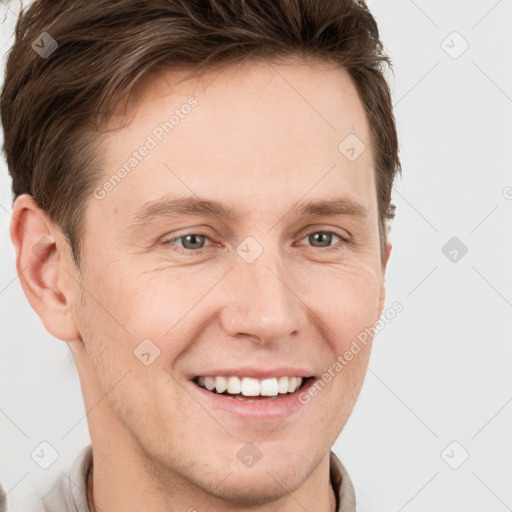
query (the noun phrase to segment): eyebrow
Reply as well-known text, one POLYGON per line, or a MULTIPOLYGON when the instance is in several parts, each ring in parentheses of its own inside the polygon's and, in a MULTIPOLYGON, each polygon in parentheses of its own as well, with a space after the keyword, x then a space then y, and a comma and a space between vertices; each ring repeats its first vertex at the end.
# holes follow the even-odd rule
MULTIPOLYGON (((164 197, 146 203, 137 209, 132 218, 131 227, 135 227, 156 219, 168 217, 175 215, 186 215, 190 216, 201 215, 212 218, 218 218, 225 221, 237 221, 242 215, 233 208, 217 201, 198 197, 171 198, 164 197)), ((369 214, 367 208, 348 197, 341 197, 332 199, 311 200, 297 204, 292 210, 298 217, 349 215, 365 217, 369 214)))

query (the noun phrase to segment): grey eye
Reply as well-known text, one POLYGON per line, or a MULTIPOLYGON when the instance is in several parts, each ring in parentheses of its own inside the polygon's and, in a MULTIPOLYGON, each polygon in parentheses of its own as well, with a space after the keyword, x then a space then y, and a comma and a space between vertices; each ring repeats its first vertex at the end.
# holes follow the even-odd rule
POLYGON ((307 238, 309 243, 314 247, 330 247, 335 241, 333 243, 333 237, 341 238, 337 234, 331 231, 317 231, 309 234, 303 238, 307 238))
POLYGON ((166 240, 161 241, 165 245, 175 245, 179 248, 186 250, 193 251, 197 251, 205 247, 205 241, 210 239, 207 235, 196 233, 188 233, 183 235, 166 240), (176 242, 180 241, 181 243, 176 242))

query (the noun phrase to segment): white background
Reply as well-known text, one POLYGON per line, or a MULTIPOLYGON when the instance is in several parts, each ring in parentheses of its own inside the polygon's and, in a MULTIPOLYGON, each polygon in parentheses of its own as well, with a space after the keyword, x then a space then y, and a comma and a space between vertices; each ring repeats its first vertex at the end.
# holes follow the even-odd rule
MULTIPOLYGON (((501 511, 512 510, 512 371, 512 236, 510 188, 512 183, 512 0, 374 0, 367 2, 379 23, 383 42, 394 63, 395 76, 390 75, 400 140, 403 177, 395 186, 396 219, 392 223, 391 239, 394 247, 387 273, 387 306, 399 300, 405 309, 378 335, 361 395, 350 419, 334 447, 355 483, 359 512, 501 511), (454 263, 443 254, 442 247, 454 236, 467 245, 468 253, 454 263), (450 467, 458 464, 467 450, 469 457, 457 470, 450 467), (453 59, 463 48, 464 40, 470 45, 464 53, 453 59)), ((8 492, 11 510, 26 510, 30 497, 44 492, 62 471, 67 471, 80 449, 89 442, 84 406, 74 365, 65 344, 49 335, 25 298, 15 271, 14 254, 8 233, 12 198, 4 160, 0 164, 0 327, 1 331, 0 480, 8 492), (42 470, 29 455, 44 440, 55 446, 60 456, 48 470, 42 470)), ((0 43, 3 56, 12 43, 13 13, 3 8, 0 43)))

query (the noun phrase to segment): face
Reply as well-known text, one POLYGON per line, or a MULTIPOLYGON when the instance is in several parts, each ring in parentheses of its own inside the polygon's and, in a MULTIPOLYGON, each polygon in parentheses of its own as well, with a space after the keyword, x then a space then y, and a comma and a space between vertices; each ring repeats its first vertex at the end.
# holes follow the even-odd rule
MULTIPOLYGON (((77 287, 74 316, 84 350, 73 349, 87 402, 106 396, 89 420, 92 439, 109 433, 110 443, 143 459, 156 475, 171 473, 191 485, 227 500, 275 499, 298 487, 326 455, 348 419, 361 387, 368 362, 370 342, 347 364, 334 367, 360 333, 378 320, 384 299, 383 268, 380 251, 374 162, 365 112, 350 77, 344 70, 319 65, 251 63, 184 80, 185 73, 167 72, 147 79, 132 95, 129 124, 105 136, 102 149, 106 174, 86 206, 82 283, 85 290, 77 287), (199 376, 236 376, 266 379, 301 376, 305 387, 272 400, 243 401, 203 389, 195 382, 199 376), (352 133, 367 147, 355 145, 356 157, 341 142, 352 133), (116 173, 131 157, 135 158, 124 172, 116 173), (322 384, 313 394, 310 387, 320 380, 322 384), (331 379, 321 379, 331 368, 331 379)), ((260 386, 271 389, 276 385, 269 380, 260 386)))

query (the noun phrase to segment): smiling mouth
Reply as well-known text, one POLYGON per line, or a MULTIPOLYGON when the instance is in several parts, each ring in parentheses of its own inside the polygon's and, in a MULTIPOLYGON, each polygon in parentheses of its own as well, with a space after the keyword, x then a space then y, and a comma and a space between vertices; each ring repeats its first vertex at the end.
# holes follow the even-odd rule
POLYGON ((309 383, 315 377, 286 377, 267 379, 262 380, 245 377, 241 379, 237 377, 203 377, 197 376, 191 381, 200 388, 213 394, 243 401, 253 402, 265 400, 270 401, 282 399, 297 393, 309 383))

